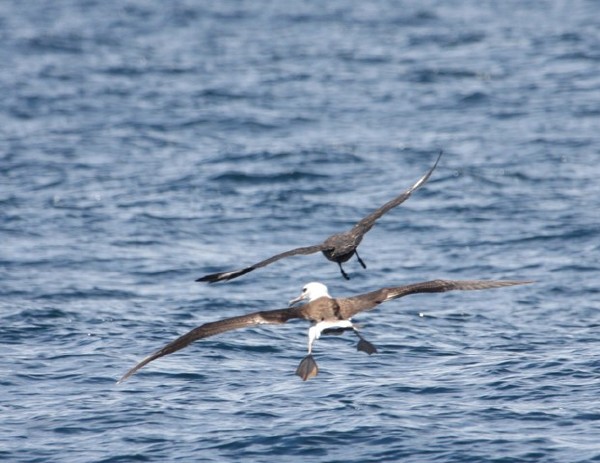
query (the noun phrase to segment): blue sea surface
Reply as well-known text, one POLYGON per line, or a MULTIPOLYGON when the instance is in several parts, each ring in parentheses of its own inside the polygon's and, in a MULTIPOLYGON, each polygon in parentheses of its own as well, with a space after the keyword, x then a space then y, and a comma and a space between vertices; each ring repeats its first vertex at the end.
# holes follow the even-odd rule
POLYGON ((389 0, 370 2, 265 1, 3 0, 0 4, 0 446, 0 460, 8 462, 409 462, 600 462, 600 4, 594 0, 555 1, 389 0), (324 336, 314 344, 319 376, 303 383, 293 372, 306 353, 307 322, 249 328, 208 338, 150 364, 119 386, 115 381, 143 357, 202 323, 251 312, 285 307, 308 281, 323 281, 334 296, 351 296, 379 288, 435 279, 534 279, 531 285, 485 291, 413 295, 386 303, 354 319, 379 352, 371 357, 357 351, 354 335, 324 336), (445 153, 429 181, 403 204, 382 217, 360 245, 365 271, 354 258, 345 265, 349 282, 320 254, 287 258, 227 283, 209 285, 193 281, 207 273, 240 268, 290 248, 320 243, 330 234, 349 229, 356 221, 409 187, 432 166, 441 149, 445 153))

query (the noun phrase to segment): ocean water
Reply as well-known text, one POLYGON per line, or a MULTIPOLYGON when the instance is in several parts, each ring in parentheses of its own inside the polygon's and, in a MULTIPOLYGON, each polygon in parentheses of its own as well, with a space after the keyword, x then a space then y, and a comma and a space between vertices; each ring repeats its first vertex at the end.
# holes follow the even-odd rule
POLYGON ((600 18, 598 1, 299 1, 186 1, 2 0, 0 7, 0 460, 10 462, 282 462, 600 462, 600 292, 600 18), (205 339, 145 367, 123 385, 115 381, 141 358, 199 324, 252 311, 285 307, 307 281, 325 282, 334 296, 350 296, 378 288, 434 279, 532 279, 533 285, 487 291, 407 296, 355 317, 365 336, 379 348, 377 356, 356 352, 354 335, 324 336, 314 345, 320 375, 304 383, 293 372, 306 351, 306 323, 251 328, 205 339), (193 282, 206 273, 239 268, 293 247, 319 243, 332 233, 350 228, 356 221, 412 184, 431 167, 440 149, 445 153, 428 183, 378 222, 359 247, 366 271, 353 259, 344 266, 352 280, 343 280, 336 265, 315 254, 283 260, 227 283, 210 285, 193 282))

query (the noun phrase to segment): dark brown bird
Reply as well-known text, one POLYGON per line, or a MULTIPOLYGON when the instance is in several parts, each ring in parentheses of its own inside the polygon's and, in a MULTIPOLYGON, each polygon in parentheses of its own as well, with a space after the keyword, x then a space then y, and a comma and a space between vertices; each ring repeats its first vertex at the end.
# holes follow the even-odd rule
POLYGON ((236 329, 263 324, 282 324, 293 319, 309 320, 312 324, 308 332, 308 354, 301 362, 295 373, 305 381, 318 373, 318 367, 312 356, 312 346, 315 340, 319 338, 322 332, 351 329, 360 339, 356 348, 369 354, 376 353, 375 347, 363 338, 351 321, 351 317, 362 311, 369 310, 384 302, 411 294, 441 292, 457 290, 482 290, 531 283, 527 281, 487 280, 434 280, 395 287, 384 288, 349 298, 332 298, 329 294, 326 286, 321 283, 313 282, 304 286, 301 295, 290 302, 290 308, 256 312, 203 324, 171 342, 161 349, 148 356, 127 372, 118 382, 123 382, 141 368, 154 360, 182 349, 194 341, 236 329), (298 306, 292 305, 302 300, 308 300, 306 304, 298 306))
POLYGON ((412 193, 427 181, 437 165, 442 154, 440 153, 433 167, 413 185, 400 195, 385 204, 361 220, 348 231, 332 235, 320 244, 304 247, 300 247, 280 253, 250 266, 237 270, 210 274, 197 279, 196 281, 212 283, 234 279, 259 268, 266 266, 283 258, 298 255, 308 255, 321 251, 328 260, 337 263, 344 278, 349 279, 341 264, 347 262, 354 254, 362 267, 366 269, 366 265, 357 252, 357 248, 365 235, 374 225, 377 220, 390 210, 401 204, 410 197, 412 193))

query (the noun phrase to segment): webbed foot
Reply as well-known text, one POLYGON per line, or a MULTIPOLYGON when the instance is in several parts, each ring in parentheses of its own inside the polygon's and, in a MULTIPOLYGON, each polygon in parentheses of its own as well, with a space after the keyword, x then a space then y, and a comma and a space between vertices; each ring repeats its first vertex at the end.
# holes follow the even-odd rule
POLYGON ((371 355, 378 352, 376 348, 373 344, 361 337, 357 345, 357 351, 361 351, 366 353, 369 355, 371 355))
POLYGON ((309 354, 302 360, 296 370, 295 374, 302 378, 303 381, 305 381, 312 377, 316 376, 318 372, 318 367, 316 362, 311 354, 309 354))

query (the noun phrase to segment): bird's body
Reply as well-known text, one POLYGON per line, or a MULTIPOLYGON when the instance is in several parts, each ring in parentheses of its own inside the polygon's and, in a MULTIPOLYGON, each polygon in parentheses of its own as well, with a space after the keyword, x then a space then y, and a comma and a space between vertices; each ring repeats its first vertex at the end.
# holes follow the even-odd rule
POLYGON ((144 359, 126 373, 118 382, 124 381, 145 365, 158 358, 175 352, 195 341, 229 331, 246 327, 265 324, 282 324, 293 319, 303 319, 313 323, 309 329, 308 354, 295 372, 305 380, 317 374, 318 369, 312 355, 312 345, 324 330, 352 329, 360 339, 357 349, 371 354, 377 351, 375 347, 364 339, 352 323, 351 318, 358 313, 372 309, 381 303, 415 293, 445 292, 455 290, 479 290, 504 287, 529 283, 525 281, 481 280, 434 280, 401 286, 384 288, 349 298, 332 298, 329 294, 326 286, 315 282, 307 284, 299 297, 291 301, 289 308, 255 312, 245 315, 233 317, 214 322, 206 323, 190 331, 144 359), (298 306, 292 305, 303 300, 308 300, 305 304, 298 306))
POLYGON ((283 258, 298 255, 307 255, 320 252, 330 261, 337 263, 344 278, 349 279, 341 264, 347 262, 352 256, 356 255, 359 262, 363 268, 367 267, 357 253, 357 248, 365 235, 374 225, 377 220, 390 210, 401 204, 410 197, 412 193, 427 181, 437 165, 442 154, 440 153, 433 167, 414 184, 408 189, 362 219, 349 230, 331 235, 320 244, 292 249, 278 254, 250 266, 238 270, 209 274, 197 279, 196 281, 212 283, 234 279, 259 268, 266 266, 283 258))

